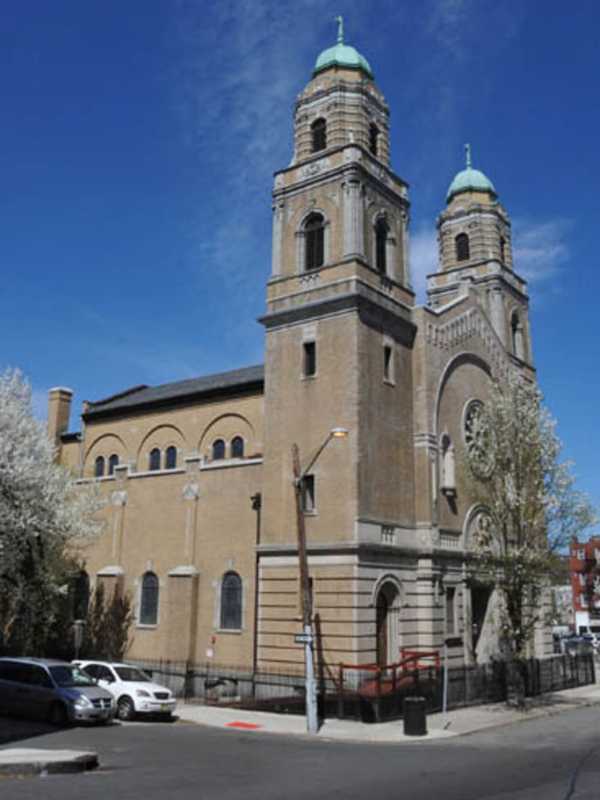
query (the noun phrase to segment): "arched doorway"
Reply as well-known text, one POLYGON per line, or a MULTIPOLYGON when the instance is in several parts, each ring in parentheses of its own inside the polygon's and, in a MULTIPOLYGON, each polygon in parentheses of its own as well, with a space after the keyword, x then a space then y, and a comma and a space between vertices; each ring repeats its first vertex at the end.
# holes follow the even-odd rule
POLYGON ((376 661, 380 667, 394 662, 398 659, 399 647, 397 624, 398 620, 399 592, 397 586, 390 581, 386 581, 380 588, 376 598, 376 661))

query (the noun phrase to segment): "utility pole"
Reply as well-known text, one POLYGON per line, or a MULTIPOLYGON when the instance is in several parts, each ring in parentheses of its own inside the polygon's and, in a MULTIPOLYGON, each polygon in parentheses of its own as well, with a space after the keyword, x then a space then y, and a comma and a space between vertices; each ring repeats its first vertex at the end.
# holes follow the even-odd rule
POLYGON ((303 490, 299 451, 297 444, 293 444, 292 451, 296 509, 301 604, 303 631, 303 639, 305 650, 305 678, 306 684, 305 695, 307 726, 307 731, 312 734, 316 734, 318 730, 317 705, 313 650, 314 640, 312 625, 312 596, 308 568, 306 546, 305 521, 303 505, 303 490))
POLYGON ((348 434, 348 430, 341 428, 333 428, 316 452, 305 469, 301 469, 299 449, 297 444, 292 444, 293 482, 295 494, 300 586, 300 591, 303 631, 302 635, 296 637, 296 642, 304 644, 305 652, 305 694, 307 731, 312 734, 318 733, 317 699, 314 666, 314 637, 312 621, 312 594, 308 567, 306 543, 305 518, 303 503, 303 481, 305 477, 332 438, 345 438, 348 434))

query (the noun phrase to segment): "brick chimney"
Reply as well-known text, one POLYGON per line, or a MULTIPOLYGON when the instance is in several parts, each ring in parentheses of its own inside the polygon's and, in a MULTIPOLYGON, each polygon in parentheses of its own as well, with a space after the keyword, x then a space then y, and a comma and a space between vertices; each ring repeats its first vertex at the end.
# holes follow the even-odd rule
POLYGON ((73 393, 72 389, 61 387, 50 388, 48 395, 48 435, 58 447, 60 444, 60 436, 68 430, 73 393))

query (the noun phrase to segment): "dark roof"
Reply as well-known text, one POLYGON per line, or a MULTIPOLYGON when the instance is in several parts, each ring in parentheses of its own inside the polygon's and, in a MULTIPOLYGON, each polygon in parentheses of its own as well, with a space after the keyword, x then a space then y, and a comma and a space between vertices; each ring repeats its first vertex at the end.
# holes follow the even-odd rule
POLYGON ((260 364, 231 371, 154 386, 140 385, 102 400, 88 403, 88 407, 83 416, 85 420, 102 415, 111 415, 149 406, 162 405, 185 402, 197 398, 216 395, 229 395, 251 390, 263 389, 264 383, 264 365, 260 364))
POLYGON ((67 443, 76 442, 80 441, 81 436, 80 432, 65 432, 60 435, 60 441, 63 443, 67 443))

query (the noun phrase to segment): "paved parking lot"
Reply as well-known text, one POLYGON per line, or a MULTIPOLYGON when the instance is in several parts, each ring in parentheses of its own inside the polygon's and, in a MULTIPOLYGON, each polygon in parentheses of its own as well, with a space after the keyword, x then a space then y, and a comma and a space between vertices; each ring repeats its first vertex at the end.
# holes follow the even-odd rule
POLYGON ((138 722, 95 727, 66 729, 19 742, 19 746, 96 749, 100 757, 101 769, 89 773, 1 781, 0 793, 11 800, 108 800, 166 800, 306 800, 310 799, 362 800, 376 796, 380 800, 430 800, 438 795, 447 800, 579 800, 596 800, 600 795, 600 710, 586 707, 555 716, 454 739, 425 741, 417 745, 341 742, 213 728, 187 723, 138 722))

